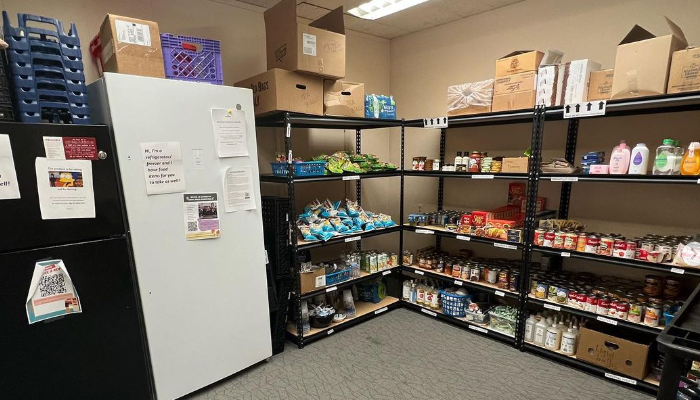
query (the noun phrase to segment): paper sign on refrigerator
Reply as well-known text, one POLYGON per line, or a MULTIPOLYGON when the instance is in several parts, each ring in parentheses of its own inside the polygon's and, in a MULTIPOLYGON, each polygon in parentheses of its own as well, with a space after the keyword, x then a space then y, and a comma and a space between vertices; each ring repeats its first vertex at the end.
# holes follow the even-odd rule
POLYGON ((251 210, 256 209, 254 194, 252 171, 250 166, 241 166, 239 167, 229 167, 225 170, 224 177, 224 187, 225 211, 228 213, 236 211, 251 210))
POLYGON ((0 200, 11 199, 19 199, 20 195, 13 156, 8 134, 2 134, 0 137, 0 200))
POLYGON ((220 158, 229 157, 244 156, 248 155, 247 143, 246 116, 244 111, 232 109, 211 109, 211 116, 216 143, 217 153, 220 158))
POLYGON ((95 203, 92 172, 92 162, 87 160, 62 160, 42 158, 36 158, 35 163, 37 185, 39 201, 42 219, 46 220, 53 219, 95 218, 95 203))
POLYGON ((181 150, 181 146, 179 142, 155 142, 151 143, 140 143, 146 186, 146 190, 148 195, 184 192, 186 188, 181 150))
POLYGON ((220 220, 218 214, 218 197, 217 193, 185 193, 183 196, 186 240, 215 239, 221 237, 220 224, 220 220))
POLYGON ((62 259, 36 262, 26 302, 26 311, 29 324, 73 313, 81 313, 82 309, 79 298, 69 274, 62 259))

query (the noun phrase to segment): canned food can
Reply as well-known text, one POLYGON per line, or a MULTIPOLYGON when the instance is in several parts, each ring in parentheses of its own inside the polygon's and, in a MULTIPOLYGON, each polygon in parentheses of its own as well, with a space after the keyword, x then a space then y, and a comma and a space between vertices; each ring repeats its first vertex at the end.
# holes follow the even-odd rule
POLYGON ((660 305, 656 304, 649 304, 646 308, 644 320, 644 324, 648 326, 655 327, 659 326, 660 322, 661 315, 662 309, 660 305))
POLYGON ((535 245, 538 246, 543 246, 544 242, 545 230, 541 228, 537 228, 534 232, 534 235, 533 240, 535 245))
POLYGON ((555 239, 555 235, 556 237, 555 231, 551 230, 550 231, 546 231, 544 234, 544 238, 542 246, 545 247, 553 247, 555 239))
POLYGON ((672 253, 673 249, 670 245, 664 244, 659 244, 655 246, 655 251, 658 251, 657 262, 663 263, 670 262, 672 259, 672 253))
POLYGON ((571 233, 566 233, 564 240, 563 248, 567 250, 574 251, 576 250, 578 241, 578 236, 576 233, 570 232, 571 233))
POLYGON ((637 242, 633 240, 628 240, 627 243, 627 248, 624 255, 624 258, 629 259, 634 259, 636 255, 637 247, 637 242))
POLYGON ((461 278, 461 274, 462 268, 460 264, 458 263, 454 263, 452 267, 452 276, 455 278, 461 278))
POLYGON ((628 316, 630 306, 629 303, 625 302, 618 302, 616 305, 616 317, 623 320, 626 320, 628 316))
POLYGON ((568 295, 567 304, 571 307, 579 308, 579 293, 577 289, 575 288, 570 288, 569 291, 568 295))
POLYGON ((643 304, 639 302, 635 301, 631 301, 629 304, 629 308, 627 318, 629 322, 637 323, 641 323, 645 312, 643 304))
POLYGON ((491 267, 489 270, 488 276, 487 279, 488 282, 493 284, 497 283, 498 279, 498 273, 499 273, 498 269, 491 267))
POLYGON ((610 304, 610 299, 606 297, 603 297, 598 300, 596 311, 597 314, 605 316, 609 314, 610 304))
POLYGON ((625 258, 625 256, 627 252, 627 241, 623 239, 615 239, 613 246, 613 256, 619 258, 625 258))
POLYGON ((569 295, 569 288, 564 286, 561 286, 557 288, 556 298, 556 302, 562 304, 567 304, 568 299, 569 295))
POLYGON ((655 244, 653 242, 646 240, 641 242, 639 247, 645 250, 649 251, 653 251, 654 249, 655 244))
POLYGON ((583 309, 584 309, 586 304, 588 300, 588 294, 582 289, 580 290, 578 294, 577 299, 578 304, 578 308, 583 309))
POLYGON ((512 273, 510 277, 510 279, 509 290, 514 291, 518 291, 518 287, 520 274, 518 273, 512 273))
POLYGON ((583 252, 585 252, 587 237, 588 235, 584 232, 582 232, 578 234, 577 242, 576 251, 583 252))
POLYGON ((592 293, 588 293, 587 296, 586 302, 584 308, 585 311, 593 313, 596 313, 599 300, 598 296, 592 293))
POLYGON ((537 283, 536 288, 535 297, 539 299, 546 299, 548 295, 548 284, 545 282, 541 282, 541 281, 537 283))
POLYGON ((498 281, 497 285, 499 289, 503 289, 507 290, 509 288, 510 282, 510 271, 505 269, 503 269, 499 271, 498 276, 498 281))
POLYGON ((475 265, 476 266, 472 266, 470 270, 469 279, 471 281, 478 282, 480 279, 480 271, 479 267, 475 265))
POLYGON ((470 280, 471 274, 471 269, 469 265, 468 264, 462 266, 461 277, 462 280, 470 280))
POLYGON ((550 283, 548 290, 547 299, 550 301, 556 302, 557 300, 558 284, 554 283, 550 283))
POLYGON ((591 234, 586 237, 586 244, 584 250, 586 253, 590 253, 597 254, 600 244, 600 239, 598 236, 591 234))
POLYGON ((598 250, 598 254, 604 256, 612 256, 614 248, 614 243, 615 239, 611 237, 607 236, 605 237, 601 237, 600 240, 600 245, 598 250))
POLYGON ((617 307, 620 302, 618 300, 612 299, 611 299, 609 308, 608 315, 612 317, 616 317, 617 315, 617 307))
POLYGON ((552 247, 556 249, 563 249, 564 247, 564 242, 566 235, 567 234, 563 231, 557 231, 555 234, 554 242, 552 247))

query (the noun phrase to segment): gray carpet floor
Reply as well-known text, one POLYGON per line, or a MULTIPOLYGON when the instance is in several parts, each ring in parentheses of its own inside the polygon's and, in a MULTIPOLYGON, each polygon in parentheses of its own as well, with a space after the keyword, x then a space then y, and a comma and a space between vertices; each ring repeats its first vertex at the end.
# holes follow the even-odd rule
POLYGON ((528 353, 521 352, 495 341, 473 334, 406 309, 398 309, 322 340, 315 342, 300 350, 288 341, 285 352, 228 379, 187 397, 187 400, 281 399, 359 399, 363 400, 394 399, 450 400, 457 399, 482 400, 520 399, 653 400, 650 396, 618 386, 603 379, 591 376, 528 353))

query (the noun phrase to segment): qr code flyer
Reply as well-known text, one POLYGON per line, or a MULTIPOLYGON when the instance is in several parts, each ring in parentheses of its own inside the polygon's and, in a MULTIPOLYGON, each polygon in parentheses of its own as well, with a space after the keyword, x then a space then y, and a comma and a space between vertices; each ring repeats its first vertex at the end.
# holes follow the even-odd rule
POLYGON ((30 324, 41 321, 73 313, 81 313, 82 309, 78 295, 74 287, 63 260, 49 260, 47 261, 41 261, 36 263, 27 299, 26 307, 27 315, 30 324))

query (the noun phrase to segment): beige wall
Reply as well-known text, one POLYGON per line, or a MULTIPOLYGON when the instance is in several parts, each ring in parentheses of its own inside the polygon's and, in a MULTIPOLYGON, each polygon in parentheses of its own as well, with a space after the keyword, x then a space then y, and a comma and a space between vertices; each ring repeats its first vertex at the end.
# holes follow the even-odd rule
MULTIPOLYGON (((604 68, 613 68, 617 44, 636 22, 659 36, 669 33, 663 17, 667 15, 683 28, 689 41, 696 44, 700 41, 700 26, 696 22, 700 9, 700 2, 690 0, 666 2, 647 0, 614 1, 604 0, 583 1, 530 0, 398 38, 391 41, 391 88, 402 118, 417 118, 429 115, 444 115, 446 111, 446 86, 455 84, 493 78, 495 59, 516 49, 557 49, 565 52, 565 60, 590 58, 601 63, 604 68)), ((630 236, 654 231, 664 234, 687 234, 700 232, 700 202, 696 188, 671 185, 611 185, 574 183, 570 216, 586 223, 591 230, 622 233, 630 236)), ((700 140, 700 133, 697 128, 698 112, 680 113, 582 121, 580 125, 577 158, 586 151, 603 150, 609 155, 613 146, 623 138, 632 146, 644 141, 653 153, 664 137, 676 138, 686 145, 692 140, 700 140)), ((453 159, 456 151, 473 150, 488 151, 489 155, 519 156, 529 145, 531 124, 521 124, 496 127, 483 127, 448 131, 446 156, 453 159)), ((499 206, 506 201, 507 183, 446 179, 445 208, 467 209, 499 206)), ((420 203, 425 210, 435 210, 437 178, 406 178, 406 211, 416 212, 420 203)), ((406 160, 416 156, 437 157, 439 149, 439 132, 411 128, 407 134, 406 160)), ((563 157, 566 128, 564 121, 546 124, 543 157, 563 157)), ((544 182, 540 184, 540 196, 547 197, 550 208, 558 208, 560 184, 544 182)), ((433 242, 406 233, 406 242, 410 248, 433 242)), ((472 246, 480 254, 509 255, 503 251, 494 253, 492 248, 472 246)), ((618 267, 614 274, 625 274, 631 271, 618 267)))

